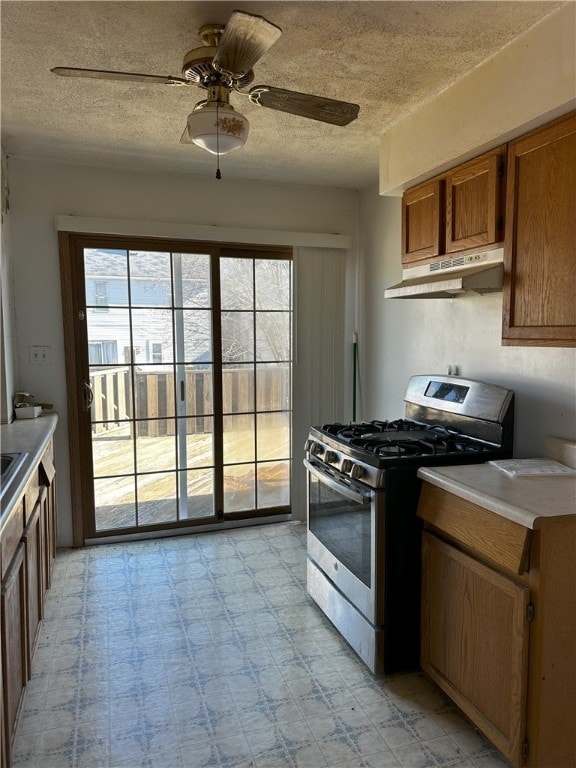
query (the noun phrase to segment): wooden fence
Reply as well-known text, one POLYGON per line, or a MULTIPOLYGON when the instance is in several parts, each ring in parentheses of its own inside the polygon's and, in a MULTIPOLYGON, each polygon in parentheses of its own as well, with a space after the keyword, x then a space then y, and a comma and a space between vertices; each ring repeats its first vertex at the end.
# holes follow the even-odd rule
MULTIPOLYGON (((284 366, 266 366, 257 368, 224 369, 222 373, 222 402, 224 414, 288 410, 291 404, 289 370, 284 366)), ((175 390, 174 372, 146 371, 134 369, 134 402, 138 436, 157 436, 174 434, 176 425, 175 390)), ((90 382, 94 396, 92 408, 92 430, 94 435, 108 434, 117 429, 124 428, 133 417, 131 370, 128 366, 91 371, 90 382)), ((188 434, 211 432, 213 408, 212 400, 212 370, 186 372, 184 386, 186 429, 188 434)))

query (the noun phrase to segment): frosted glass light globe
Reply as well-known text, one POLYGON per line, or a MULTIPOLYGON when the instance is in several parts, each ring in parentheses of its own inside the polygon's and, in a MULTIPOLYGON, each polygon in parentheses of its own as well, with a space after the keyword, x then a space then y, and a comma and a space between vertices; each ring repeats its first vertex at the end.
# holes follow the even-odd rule
POLYGON ((187 123, 191 141, 211 153, 223 155, 242 147, 247 139, 249 128, 249 121, 229 104, 218 104, 211 102, 200 105, 188 116, 187 123))

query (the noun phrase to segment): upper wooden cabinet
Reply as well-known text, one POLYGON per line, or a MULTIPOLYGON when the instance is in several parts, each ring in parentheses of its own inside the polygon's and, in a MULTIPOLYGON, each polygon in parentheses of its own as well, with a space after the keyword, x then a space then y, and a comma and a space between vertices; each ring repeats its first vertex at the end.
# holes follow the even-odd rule
POLYGON ((576 112, 510 143, 508 155, 507 212, 503 306, 503 343, 507 345, 576 346, 576 112))
POLYGON ((461 166, 446 175, 446 253, 452 253, 467 249, 492 245, 503 239, 502 193, 503 187, 501 183, 504 176, 505 154, 504 148, 500 148, 461 166))
POLYGON ((500 147, 405 192, 402 203, 402 220, 403 264, 408 266, 418 262, 477 248, 492 247, 503 241, 503 183, 505 167, 505 147, 500 147))
POLYGON ((407 191, 403 196, 402 205, 403 255, 403 263, 410 263, 440 255, 443 250, 444 241, 443 236, 443 183, 438 179, 407 191))

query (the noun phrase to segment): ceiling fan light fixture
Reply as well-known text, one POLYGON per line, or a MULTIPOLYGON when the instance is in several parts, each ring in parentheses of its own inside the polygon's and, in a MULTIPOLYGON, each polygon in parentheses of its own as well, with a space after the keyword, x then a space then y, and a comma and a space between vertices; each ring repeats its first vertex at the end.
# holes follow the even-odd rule
POLYGON ((246 141, 249 129, 249 121, 229 104, 222 102, 207 101, 198 103, 194 110, 188 117, 187 121, 190 138, 193 143, 213 154, 224 155, 234 150, 242 148, 246 141))

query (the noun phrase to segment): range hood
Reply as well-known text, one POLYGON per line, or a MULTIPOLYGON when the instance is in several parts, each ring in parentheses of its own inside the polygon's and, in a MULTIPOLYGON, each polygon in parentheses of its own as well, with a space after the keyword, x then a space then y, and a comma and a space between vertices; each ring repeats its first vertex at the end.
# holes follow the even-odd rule
POLYGON ((482 294, 501 291, 503 279, 503 248, 449 257, 427 264, 403 269, 402 281, 385 290, 385 298, 451 298, 470 291, 482 294))

